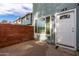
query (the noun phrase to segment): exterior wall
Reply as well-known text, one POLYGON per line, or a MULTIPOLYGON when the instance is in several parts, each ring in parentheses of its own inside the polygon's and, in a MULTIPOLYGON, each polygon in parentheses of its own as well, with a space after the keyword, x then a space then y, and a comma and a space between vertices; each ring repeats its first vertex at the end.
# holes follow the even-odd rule
POLYGON ((21 24, 23 25, 27 25, 27 22, 25 22, 26 20, 26 16, 23 16, 25 17, 21 18, 21 24))
MULTIPOLYGON (((57 12, 61 12, 64 8, 67 8, 67 10, 76 8, 76 4, 75 3, 35 3, 33 4, 33 15, 35 16, 33 18, 34 18, 34 23, 35 23, 35 20, 40 18, 40 17, 47 16, 47 15, 55 15, 55 13, 57 13, 57 12)), ((52 36, 52 33, 51 36, 49 37, 50 39, 49 39, 50 42, 52 41, 54 43, 55 42, 55 35, 52 36), (53 39, 52 39, 53 38, 53 39)), ((37 33, 34 34, 36 39, 37 38, 37 33)), ((45 36, 45 35, 41 35, 41 37, 43 38, 43 36, 45 36)), ((34 26, 35 24, 33 24, 34 26)), ((51 31, 52 32, 52 30, 51 31)), ((51 26, 52 27, 52 26, 51 26)), ((46 36, 47 37, 47 36, 46 36)))
POLYGON ((40 17, 52 14, 52 15, 56 13, 56 12, 60 12, 63 8, 67 8, 68 10, 71 9, 75 8, 75 4, 71 3, 34 3, 33 6, 33 13, 35 17, 37 14, 37 17, 40 17))

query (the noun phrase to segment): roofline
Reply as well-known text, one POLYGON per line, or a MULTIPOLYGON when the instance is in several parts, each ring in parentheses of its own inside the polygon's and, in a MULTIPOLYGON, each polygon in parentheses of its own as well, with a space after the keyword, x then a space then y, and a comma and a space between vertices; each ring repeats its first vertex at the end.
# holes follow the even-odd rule
POLYGON ((32 12, 30 12, 21 17, 19 18, 24 18, 26 16, 30 14, 32 14, 32 12))
POLYGON ((15 22, 21 19, 22 18, 23 18, 28 15, 33 13, 31 12, 28 13, 21 17, 16 17, 18 18, 14 21, 12 22, 15 22))

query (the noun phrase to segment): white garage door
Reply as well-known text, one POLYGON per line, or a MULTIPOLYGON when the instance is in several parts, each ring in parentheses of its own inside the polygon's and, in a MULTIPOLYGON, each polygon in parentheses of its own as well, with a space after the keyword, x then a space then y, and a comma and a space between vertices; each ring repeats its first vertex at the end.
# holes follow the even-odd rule
POLYGON ((76 47, 76 24, 75 26, 76 22, 75 15, 75 10, 69 10, 71 11, 67 11, 59 13, 56 15, 56 44, 60 46, 67 47, 65 48, 75 49, 76 47))

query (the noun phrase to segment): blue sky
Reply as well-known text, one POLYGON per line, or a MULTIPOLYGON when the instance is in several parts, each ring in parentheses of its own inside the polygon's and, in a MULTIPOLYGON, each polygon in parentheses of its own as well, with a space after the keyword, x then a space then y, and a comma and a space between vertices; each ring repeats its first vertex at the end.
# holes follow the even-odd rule
POLYGON ((34 6, 30 3, 31 4, 27 3, 0 3, 0 21, 4 20, 13 21, 17 19, 19 17, 21 17, 30 12, 32 12, 32 7, 34 6))

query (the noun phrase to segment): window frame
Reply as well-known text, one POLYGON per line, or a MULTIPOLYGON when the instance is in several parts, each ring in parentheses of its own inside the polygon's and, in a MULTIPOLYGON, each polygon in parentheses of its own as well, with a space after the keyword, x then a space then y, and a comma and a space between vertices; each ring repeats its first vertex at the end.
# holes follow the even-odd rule
MULTIPOLYGON (((52 16, 53 15, 46 15, 48 16, 43 16, 33 20, 35 21, 33 22, 35 22, 41 18, 45 18, 45 33, 38 33, 38 28, 37 26, 37 31, 36 33, 35 29, 34 30, 34 33, 39 34, 44 34, 45 35, 46 34, 47 36, 51 36, 52 24, 52 18, 51 20, 52 16), (47 34, 46 33, 46 17, 50 17, 50 34, 47 34)), ((35 27, 36 25, 34 23, 34 27, 35 28, 35 27)))

